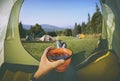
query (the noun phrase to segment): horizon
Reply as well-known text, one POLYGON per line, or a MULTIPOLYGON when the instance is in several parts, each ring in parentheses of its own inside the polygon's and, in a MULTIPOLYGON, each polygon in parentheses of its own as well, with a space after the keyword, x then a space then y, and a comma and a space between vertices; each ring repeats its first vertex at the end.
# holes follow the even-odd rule
POLYGON ((91 0, 93 1, 89 0, 84 1, 78 0, 70 0, 72 1, 66 0, 38 0, 32 1, 34 0, 25 0, 22 5, 19 17, 19 21, 23 23, 24 24, 31 25, 35 25, 37 23, 41 25, 42 24, 46 24, 62 27, 70 26, 74 26, 75 23, 81 24, 83 22, 87 23, 88 17, 88 12, 90 15, 91 18, 93 14, 96 10, 96 2, 101 10, 101 8, 99 0, 91 0))

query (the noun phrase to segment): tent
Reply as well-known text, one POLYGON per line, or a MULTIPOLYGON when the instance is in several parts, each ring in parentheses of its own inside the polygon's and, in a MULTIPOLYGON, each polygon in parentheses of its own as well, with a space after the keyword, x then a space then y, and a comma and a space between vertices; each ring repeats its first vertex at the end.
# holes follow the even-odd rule
MULTIPOLYGON (((20 41, 18 27, 18 21, 20 9, 23 2, 23 0, 0 0, 0 66, 4 63, 16 64, 27 65, 31 65, 38 66, 39 62, 39 61, 34 58, 27 52, 26 51, 23 47, 20 41), (25 58, 27 59, 23 59, 23 57, 25 58)), ((120 61, 120 45, 120 37, 119 39, 120 31, 120 21, 119 23, 120 15, 120 0, 100 0, 102 8, 103 17, 102 34, 102 39, 103 39, 107 40, 108 44, 107 46, 109 50, 113 50, 114 52, 117 56, 120 61)), ((107 69, 107 72, 110 72, 115 75, 111 75, 105 74, 108 75, 106 79, 105 77, 107 76, 103 77, 105 78, 101 77, 101 75, 102 73, 97 72, 99 74, 95 75, 98 77, 96 78, 100 78, 104 79, 101 81, 114 81, 114 80, 118 75, 117 73, 118 69, 119 68, 111 68, 111 70, 107 68, 106 68, 104 68, 108 66, 104 66, 102 70, 99 70, 102 72, 103 70, 106 74, 106 71, 105 70, 107 69)), ((84 69, 77 71, 79 72, 78 74, 85 76, 90 80, 88 81, 98 81, 99 79, 94 78, 95 76, 94 74, 93 77, 90 71, 96 71, 91 69, 83 68, 84 69), (86 72, 92 76, 87 76, 86 72)), ((114 60, 109 62, 112 63, 113 63, 113 67, 114 67, 114 63, 118 64, 115 62, 113 62, 115 59, 113 55, 110 55, 110 53, 107 53, 106 57, 113 58, 114 60)), ((97 61, 95 62, 94 61, 92 65, 90 65, 89 68, 92 68, 92 66, 96 62, 96 66, 94 68, 100 69, 100 67, 98 68, 97 64, 100 63, 100 61, 97 61)), ((105 58, 105 56, 101 58, 99 59, 105 58)), ((103 62, 103 63, 104 64, 106 61, 103 62)), ((83 79, 84 81, 84 78, 83 79)))
POLYGON ((76 37, 81 39, 85 38, 85 35, 83 34, 79 34, 77 35, 76 36, 76 37))
POLYGON ((53 37, 49 35, 43 35, 40 39, 40 41, 54 41, 53 37))
POLYGON ((26 37, 26 41, 34 41, 34 39, 33 35, 27 35, 26 37))

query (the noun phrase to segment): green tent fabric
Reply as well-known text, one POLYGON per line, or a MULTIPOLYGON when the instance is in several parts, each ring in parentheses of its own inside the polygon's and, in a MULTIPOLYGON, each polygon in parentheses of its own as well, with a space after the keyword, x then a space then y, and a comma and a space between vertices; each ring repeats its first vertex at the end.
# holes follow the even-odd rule
POLYGON ((17 64, 30 65, 38 65, 39 63, 39 61, 32 57, 23 47, 20 40, 18 27, 18 23, 19 13, 21 6, 23 2, 23 0, 2 0, 0 1, 1 7, 0 7, 1 9, 0 10, 3 10, 0 12, 2 12, 1 14, 2 18, 1 16, 2 20, 0 21, 6 21, 3 23, 4 22, 0 22, 0 23, 4 25, 1 28, 4 30, 2 31, 1 32, 1 37, 0 37, 2 41, 2 49, 0 50, 4 50, 4 53, 0 54, 1 55, 0 58, 4 59, 1 61, 0 62, 2 65, 3 61, 7 63, 17 64), (7 19, 6 17, 7 15, 7 19), (6 10, 8 11, 5 11, 6 10), (4 17, 6 18, 3 18, 4 17))
POLYGON ((120 3, 119 5, 120 1, 120 0, 113 0, 115 1, 111 0, 101 0, 102 9, 103 13, 103 22, 102 33, 102 37, 107 39, 108 41, 108 49, 112 49, 114 52, 115 50, 115 52, 119 58, 120 60, 120 53, 119 55, 120 51, 120 45, 119 47, 120 43, 120 36, 119 38, 120 32, 120 26, 119 28, 120 24, 119 21, 120 23, 120 3))
POLYGON ((1 65, 4 61, 4 42, 6 34, 7 24, 9 20, 10 13, 13 5, 14 5, 15 0, 14 1, 12 0, 7 0, 9 1, 4 0, 0 0, 0 67, 1 65), (6 5, 7 5, 7 6, 6 7, 6 5))

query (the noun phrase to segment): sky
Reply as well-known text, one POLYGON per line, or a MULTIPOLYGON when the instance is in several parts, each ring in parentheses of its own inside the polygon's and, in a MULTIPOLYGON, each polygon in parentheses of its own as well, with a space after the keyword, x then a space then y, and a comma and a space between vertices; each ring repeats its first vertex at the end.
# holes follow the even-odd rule
POLYGON ((37 23, 40 24, 46 24, 58 26, 64 27, 67 26, 74 26, 75 22, 78 22, 76 23, 81 24, 83 22, 87 22, 88 18, 88 12, 92 18, 93 13, 96 11, 96 2, 101 9, 100 5, 99 0, 24 0, 23 4, 21 8, 19 19, 23 24, 34 25, 37 23))

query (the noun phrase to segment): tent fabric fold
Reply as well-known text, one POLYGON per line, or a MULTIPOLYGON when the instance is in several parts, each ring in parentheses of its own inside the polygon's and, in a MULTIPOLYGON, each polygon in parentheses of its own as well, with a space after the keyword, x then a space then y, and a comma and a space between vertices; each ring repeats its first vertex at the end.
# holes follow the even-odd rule
POLYGON ((120 45, 119 47, 120 43, 120 36, 119 38, 120 32, 120 26, 119 28, 120 24, 120 4, 119 6, 120 0, 113 0, 115 1, 109 0, 101 0, 102 9, 103 15, 103 20, 104 24, 103 22, 102 33, 103 35, 101 36, 106 36, 106 38, 108 42, 108 49, 112 50, 116 53, 119 58, 120 61, 120 53, 119 55, 120 51, 120 45))
POLYGON ((9 17, 13 6, 16 1, 17 0, 0 0, 0 67, 4 61, 4 42, 6 34, 7 26, 7 25, 9 21, 9 17), (7 6, 6 7, 6 5, 7 5, 7 6))

